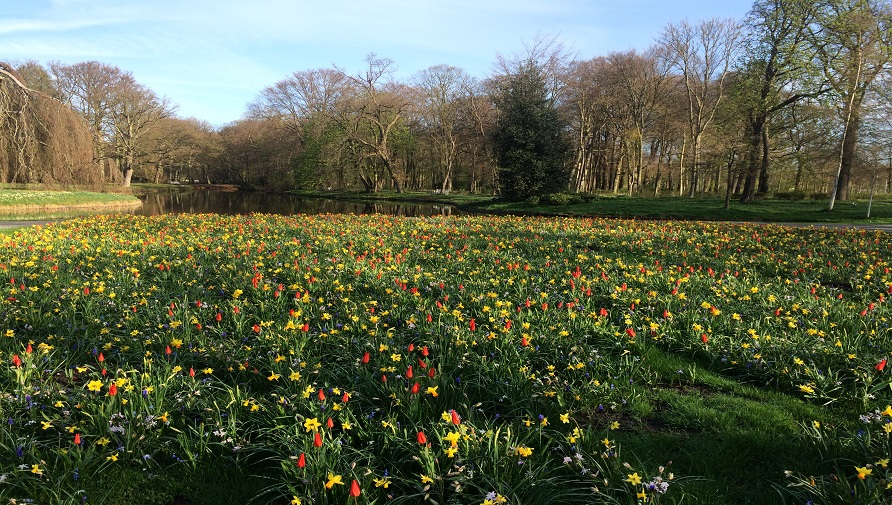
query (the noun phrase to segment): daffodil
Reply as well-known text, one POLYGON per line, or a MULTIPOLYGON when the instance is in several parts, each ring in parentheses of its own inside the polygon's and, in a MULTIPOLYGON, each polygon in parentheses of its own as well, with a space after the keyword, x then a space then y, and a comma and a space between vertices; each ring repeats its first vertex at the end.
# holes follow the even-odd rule
POLYGON ((308 418, 304 421, 304 425, 306 432, 314 431, 318 430, 321 426, 321 424, 316 417, 312 418, 308 418))
POLYGON ((635 473, 629 474, 627 475, 627 479, 625 479, 625 482, 627 482, 633 485, 637 485, 641 484, 642 480, 638 473, 636 471, 635 473))
POLYGON ((858 467, 856 466, 855 468, 858 475, 856 476, 860 479, 863 480, 868 476, 872 474, 872 469, 867 467, 858 467))
POLYGON ((522 445, 515 448, 514 454, 523 457, 528 457, 532 455, 533 451, 533 449, 529 447, 522 445))
POLYGON ((328 479, 325 485, 325 489, 331 489, 335 485, 343 485, 342 476, 340 475, 335 475, 331 473, 328 473, 328 479))

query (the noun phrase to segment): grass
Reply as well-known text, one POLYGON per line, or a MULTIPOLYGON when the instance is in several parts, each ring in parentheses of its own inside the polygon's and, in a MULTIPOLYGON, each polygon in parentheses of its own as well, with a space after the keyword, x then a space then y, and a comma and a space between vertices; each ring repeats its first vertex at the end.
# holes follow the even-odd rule
POLYGON ((0 189, 0 216, 19 215, 33 213, 43 213, 67 209, 82 208, 133 206, 139 204, 139 200, 131 195, 116 193, 102 193, 86 191, 51 191, 20 189, 0 189))
POLYGON ((557 205, 541 202, 503 202, 492 196, 457 193, 444 195, 421 192, 396 193, 391 191, 383 191, 376 193, 346 192, 300 192, 295 194, 305 197, 345 199, 360 201, 396 201, 420 203, 434 203, 454 205, 467 212, 524 215, 548 215, 648 219, 669 219, 721 221, 807 223, 837 223, 882 224, 892 223, 892 202, 877 198, 871 206, 871 218, 867 218, 868 201, 864 199, 836 203, 834 211, 827 211, 827 201, 762 199, 746 204, 732 201, 729 209, 724 209, 724 200, 716 197, 683 198, 679 197, 634 197, 606 195, 579 198, 575 195, 568 195, 571 201, 577 198, 580 202, 557 205))
POLYGON ((846 502, 839 495, 874 504, 889 499, 892 417, 889 370, 892 279, 889 234, 861 230, 802 229, 748 224, 493 216, 402 218, 382 215, 304 216, 93 216, 19 231, 0 239, 0 315, 0 380, 9 385, 0 396, 0 415, 8 422, 0 434, 0 499, 57 503, 116 502, 169 505, 173 503, 385 503, 488 503, 501 496, 510 503, 819 503, 846 502), (349 494, 354 479, 360 495, 349 494))

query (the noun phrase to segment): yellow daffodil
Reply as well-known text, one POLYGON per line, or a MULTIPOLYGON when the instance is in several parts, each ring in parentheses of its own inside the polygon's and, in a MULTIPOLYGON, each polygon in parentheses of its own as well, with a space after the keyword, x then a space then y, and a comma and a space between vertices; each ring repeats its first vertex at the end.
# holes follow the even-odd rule
POLYGON ((335 485, 343 485, 342 476, 340 475, 335 475, 331 473, 328 473, 328 479, 325 485, 325 489, 331 489, 335 485))

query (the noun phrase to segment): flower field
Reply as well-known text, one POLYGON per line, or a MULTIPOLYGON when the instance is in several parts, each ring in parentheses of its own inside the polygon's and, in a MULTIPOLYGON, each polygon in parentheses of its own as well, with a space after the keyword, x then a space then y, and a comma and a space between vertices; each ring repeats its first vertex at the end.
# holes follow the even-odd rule
POLYGON ((820 409, 832 418, 803 421, 798 439, 827 453, 823 474, 808 474, 795 467, 776 479, 789 501, 880 503, 889 499, 892 416, 890 309, 892 236, 863 230, 801 229, 743 224, 500 217, 404 218, 385 216, 168 215, 159 217, 97 216, 31 228, 0 240, 0 353, 4 387, 0 401, 0 500, 41 503, 104 503, 120 491, 122 475, 143 487, 133 503, 170 503, 185 479, 200 479, 208 467, 243 473, 258 503, 512 503, 688 503, 688 482, 711 476, 685 474, 647 452, 624 452, 618 436, 649 428, 635 409, 653 390, 696 386, 694 371, 679 379, 651 365, 655 356, 663 355, 820 409))

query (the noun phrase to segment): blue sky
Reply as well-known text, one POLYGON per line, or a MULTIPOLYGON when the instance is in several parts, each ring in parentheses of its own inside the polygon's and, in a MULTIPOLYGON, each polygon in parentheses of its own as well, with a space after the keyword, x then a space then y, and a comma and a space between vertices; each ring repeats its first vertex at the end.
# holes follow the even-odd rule
POLYGON ((459 66, 478 79, 490 75, 498 53, 510 57, 539 35, 554 36, 581 59, 650 46, 667 23, 716 17, 744 18, 753 0, 272 0, 0 0, 0 60, 74 63, 95 60, 132 72, 137 80, 178 105, 178 116, 199 118, 217 126, 239 119, 260 91, 296 71, 337 66, 353 73, 361 69, 368 53, 393 59, 401 79, 436 64, 459 66))

